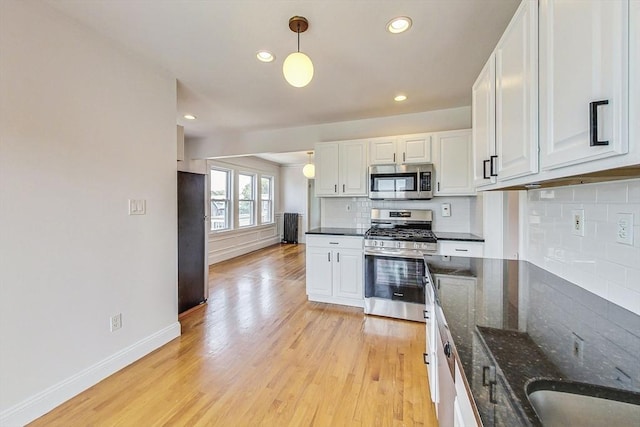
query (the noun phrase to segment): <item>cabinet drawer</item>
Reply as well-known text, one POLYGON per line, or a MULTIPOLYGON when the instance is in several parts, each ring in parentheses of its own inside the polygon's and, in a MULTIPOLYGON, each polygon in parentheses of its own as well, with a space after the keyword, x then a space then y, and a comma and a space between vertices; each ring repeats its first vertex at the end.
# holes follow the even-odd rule
POLYGON ((344 248, 345 249, 363 249, 363 237, 353 236, 344 236, 322 235, 312 235, 308 234, 306 237, 306 245, 310 247, 344 248))
POLYGON ((484 244, 483 242, 452 241, 438 241, 438 254, 441 255, 475 257, 482 257, 484 244))

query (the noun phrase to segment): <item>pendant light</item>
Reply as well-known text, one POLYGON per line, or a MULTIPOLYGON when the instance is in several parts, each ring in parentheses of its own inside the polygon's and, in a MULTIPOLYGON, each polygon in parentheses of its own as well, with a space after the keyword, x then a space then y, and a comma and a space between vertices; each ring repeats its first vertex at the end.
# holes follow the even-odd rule
POLYGON ((300 33, 306 31, 309 25, 306 18, 299 16, 295 16, 289 19, 289 27, 292 31, 297 33, 298 41, 298 47, 297 52, 291 53, 285 60, 283 64, 283 73, 286 80, 289 84, 295 87, 304 87, 312 80, 314 71, 313 65, 311 59, 305 54, 300 51, 300 33))
POLYGON ((313 153, 312 151, 308 152, 307 153, 309 157, 308 163, 303 167, 303 175, 308 179, 313 179, 315 176, 315 167, 311 160, 311 157, 313 153))

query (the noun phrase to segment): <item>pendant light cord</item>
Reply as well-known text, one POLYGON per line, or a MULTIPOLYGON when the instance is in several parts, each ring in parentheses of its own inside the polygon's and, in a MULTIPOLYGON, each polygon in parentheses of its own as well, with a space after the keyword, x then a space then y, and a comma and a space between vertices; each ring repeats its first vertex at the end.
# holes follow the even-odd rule
POLYGON ((297 25, 297 45, 298 43, 297 49, 299 53, 300 51, 300 22, 298 22, 297 25))

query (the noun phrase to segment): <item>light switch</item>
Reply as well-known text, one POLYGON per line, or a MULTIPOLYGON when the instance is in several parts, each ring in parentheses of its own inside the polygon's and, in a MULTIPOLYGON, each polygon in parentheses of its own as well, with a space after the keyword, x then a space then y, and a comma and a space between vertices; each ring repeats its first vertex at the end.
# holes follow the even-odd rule
POLYGON ((451 208, 450 203, 445 203, 441 205, 441 213, 442 217, 450 217, 451 215, 451 208))
POLYGON ((146 213, 146 200, 142 199, 129 199, 128 201, 129 211, 129 215, 145 215, 146 213))

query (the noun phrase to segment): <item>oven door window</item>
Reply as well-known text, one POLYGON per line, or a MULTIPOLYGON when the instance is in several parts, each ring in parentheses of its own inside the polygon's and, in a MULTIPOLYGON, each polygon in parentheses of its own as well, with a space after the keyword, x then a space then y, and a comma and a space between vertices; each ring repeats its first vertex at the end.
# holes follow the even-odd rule
POLYGON ((372 255, 367 255, 365 258, 365 297, 374 297, 416 303, 424 304, 425 298, 423 280, 425 273, 424 261, 420 259, 403 258, 372 255))
POLYGON ((398 174, 375 174, 371 175, 371 191, 378 192, 402 192, 417 191, 417 177, 415 173, 400 173, 398 174))

